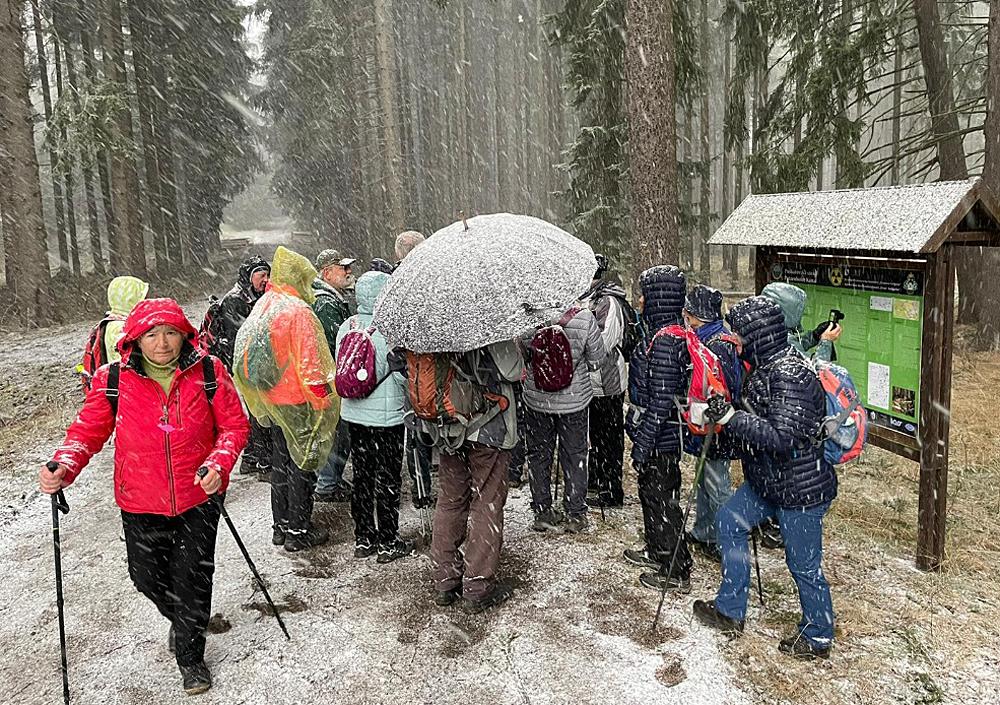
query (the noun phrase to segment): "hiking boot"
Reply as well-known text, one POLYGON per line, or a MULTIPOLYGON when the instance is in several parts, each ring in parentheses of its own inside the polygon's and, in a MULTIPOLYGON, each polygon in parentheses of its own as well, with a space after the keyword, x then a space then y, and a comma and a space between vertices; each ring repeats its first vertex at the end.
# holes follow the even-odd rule
POLYGON ((577 534, 587 530, 589 523, 586 513, 575 517, 568 517, 564 522, 562 526, 567 533, 577 534))
POLYGON ((561 532, 562 528, 560 521, 560 517, 553 509, 549 509, 535 514, 535 519, 531 529, 538 532, 552 531, 561 532))
POLYGON ((358 559, 365 559, 375 554, 377 551, 376 547, 372 544, 368 542, 356 542, 354 553, 354 557, 358 559))
POLYGON ((508 586, 499 584, 494 586, 491 592, 480 600, 475 600, 463 599, 463 610, 468 614, 479 614, 486 610, 500 605, 512 597, 514 591, 508 586))
POLYGON ((508 487, 511 489, 521 489, 524 485, 524 480, 520 477, 514 477, 512 476, 508 478, 508 487))
POLYGON ((435 604, 440 607, 447 607, 453 605, 461 599, 462 595, 462 591, 461 587, 446 591, 437 591, 434 598, 435 604))
POLYGON ((655 572, 648 572, 641 574, 639 580, 642 585, 649 588, 661 591, 665 590, 682 594, 689 594, 691 591, 690 577, 672 576, 668 579, 661 571, 655 572))
POLYGON ((721 549, 717 543, 707 542, 702 541, 696 538, 690 531, 685 534, 688 545, 692 547, 706 557, 716 562, 721 562, 721 549))
POLYGON ((412 503, 414 508, 418 509, 431 508, 436 504, 437 500, 436 496, 427 496, 429 497, 419 498, 415 497, 412 503))
POLYGON ((286 541, 286 531, 282 526, 275 525, 273 527, 272 540, 272 544, 276 546, 283 546, 286 541))
POLYGON ((648 554, 645 549, 626 549, 623 553, 625 560, 634 565, 644 568, 651 568, 657 570, 661 568, 660 563, 651 558, 648 554))
POLYGON ((597 509, 603 508, 608 509, 615 509, 623 507, 623 501, 615 502, 609 499, 598 496, 592 496, 586 498, 585 502, 589 507, 597 509))
POLYGON ((831 648, 828 644, 826 647, 820 647, 813 644, 799 634, 794 635, 783 639, 779 642, 779 650, 783 653, 788 654, 799 660, 829 659, 831 648))
POLYGON ((329 530, 314 526, 305 531, 298 531, 286 530, 284 546, 285 551, 292 553, 327 543, 329 539, 329 530))
POLYGON ((392 543, 386 546, 379 546, 378 551, 377 563, 382 564, 386 564, 405 557, 412 555, 414 548, 413 543, 398 539, 392 543))
POLYGON ((200 694, 209 690, 212 685, 212 680, 210 672, 203 661, 191 666, 178 666, 183 679, 183 689, 188 696, 200 694))
POLYGON ((763 548, 771 550, 783 549, 786 546, 778 524, 771 520, 767 520, 754 529, 758 535, 760 540, 760 544, 763 548))
POLYGON ((695 600, 693 606, 693 611, 695 616, 700 622, 706 626, 731 636, 737 636, 744 631, 745 620, 736 620, 722 614, 717 610, 714 600, 710 601, 695 600))
POLYGON ((176 651, 176 636, 175 629, 172 623, 168 632, 167 647, 169 653, 174 654, 176 651))

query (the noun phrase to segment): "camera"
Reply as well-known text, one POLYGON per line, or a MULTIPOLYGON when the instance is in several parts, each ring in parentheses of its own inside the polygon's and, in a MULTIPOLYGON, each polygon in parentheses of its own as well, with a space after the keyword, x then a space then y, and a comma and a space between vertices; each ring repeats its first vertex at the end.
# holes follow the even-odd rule
POLYGON ((837 326, 841 321, 845 319, 845 314, 841 311, 837 309, 831 309, 829 321, 837 326))

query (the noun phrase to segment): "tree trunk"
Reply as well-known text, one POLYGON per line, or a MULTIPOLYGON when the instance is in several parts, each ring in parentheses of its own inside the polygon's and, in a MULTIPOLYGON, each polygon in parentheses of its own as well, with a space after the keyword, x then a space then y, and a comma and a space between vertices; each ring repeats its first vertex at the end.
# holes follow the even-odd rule
POLYGON ((893 81, 891 124, 891 144, 892 152, 891 185, 900 185, 901 116, 902 96, 902 74, 903 52, 904 45, 901 36, 895 42, 893 81))
POLYGON ((700 62, 705 75, 701 96, 701 113, 699 118, 701 133, 701 151, 699 167, 699 182, 700 196, 699 215, 700 237, 700 271, 704 282, 710 281, 711 273, 711 254, 708 243, 711 234, 710 177, 711 156, 710 149, 710 115, 709 88, 711 77, 711 68, 709 64, 710 48, 710 41, 707 0, 701 0, 701 23, 699 49, 700 62))
MULTIPOLYGON (((722 195, 721 216, 724 220, 732 211, 732 160, 731 151, 726 140, 723 135, 722 176, 722 195)), ((723 25, 725 32, 723 36, 724 53, 723 58, 723 69, 724 83, 722 93, 723 108, 722 115, 728 115, 731 75, 732 68, 730 27, 728 23, 723 25)), ((725 246, 723 250, 723 268, 729 272, 738 267, 738 248, 734 246, 725 246)), ((731 284, 734 288, 736 284, 734 280, 731 284)))
MULTIPOLYGON (((1000 2, 993 1, 990 5, 988 36, 988 65, 985 89, 987 111, 984 125, 985 157, 982 179, 984 186, 990 190, 996 198, 1000 198, 1000 2)), ((982 349, 997 348, 1000 344, 1000 306, 995 305, 1000 298, 1000 282, 995 275, 1000 260, 995 249, 984 251, 981 267, 983 273, 991 272, 994 276, 984 276, 981 282, 984 287, 983 300, 993 303, 981 309, 977 346, 982 349)), ((974 255, 979 250, 973 250, 974 255)))
POLYGON ((22 24, 23 3, 10 0, 0 0, 0 133, 5 137, 0 143, 0 216, 3 225, 7 298, 22 323, 27 326, 40 326, 49 323, 54 309, 49 297, 50 275, 42 206, 38 164, 35 148, 28 76, 25 68, 24 39, 22 24))
MULTIPOLYGON (((76 220, 74 171, 75 163, 72 152, 67 150, 62 156, 60 162, 60 170, 62 178, 67 232, 71 265, 73 274, 78 275, 82 273, 81 268, 80 253, 76 220)), ((57 35, 53 31, 53 52, 57 91, 60 101, 64 93, 62 60, 60 53, 62 43, 57 35)), ((67 129, 63 126, 60 130, 60 138, 63 145, 67 143, 67 129)), ((53 13, 55 13, 57 4, 53 4, 53 13)))
POLYGON ((384 147, 384 163, 389 211, 390 227, 396 234, 404 229, 402 185, 400 175, 401 161, 399 136, 396 121, 396 88, 397 84, 396 53, 393 21, 392 0, 375 0, 376 43, 377 45, 379 94, 382 116, 382 128, 384 147))
MULTIPOLYGON (((155 139, 156 157, 160 185, 159 201, 166 258, 170 266, 182 266, 191 253, 185 254, 181 235, 182 229, 175 162, 176 155, 173 136, 173 92, 168 82, 167 76, 172 67, 173 56, 162 55, 150 66, 153 86, 151 106, 155 139)), ((167 47, 168 39, 161 8, 158 1, 147 2, 143 1, 146 12, 147 31, 154 46, 167 47)))
POLYGON ((672 28, 673 0, 626 0, 626 105, 629 140, 631 199, 630 215, 635 249, 634 261, 640 271, 656 264, 678 261, 679 249, 677 213, 675 83, 674 71, 675 51, 672 28))
MULTIPOLYGON (((69 272, 69 252, 66 234, 62 183, 58 176, 58 158, 55 150, 50 147, 48 151, 49 161, 49 173, 53 197, 60 273, 64 275, 69 272)), ((47 60, 47 52, 45 46, 38 0, 31 0, 31 6, 38 72, 40 79, 39 89, 42 95, 46 125, 51 125, 53 116, 47 60)))

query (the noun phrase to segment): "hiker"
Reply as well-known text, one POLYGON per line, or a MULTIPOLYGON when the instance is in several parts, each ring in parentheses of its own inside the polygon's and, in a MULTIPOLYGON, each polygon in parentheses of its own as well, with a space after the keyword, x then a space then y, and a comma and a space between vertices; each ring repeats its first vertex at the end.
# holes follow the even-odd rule
POLYGON ((500 342, 456 356, 406 354, 406 368, 413 411, 410 417, 415 432, 440 449, 439 494, 434 518, 431 551, 434 563, 435 603, 444 608, 461 600, 464 611, 475 614, 498 605, 511 597, 512 589, 496 579, 503 539, 504 509, 507 497, 507 473, 510 450, 517 442, 517 424, 512 383, 521 379, 523 372, 522 357, 513 342, 500 342), (439 410, 438 400, 461 403, 460 397, 481 400, 478 409, 453 424, 431 419, 439 410), (450 357, 460 370, 446 394, 440 383, 444 375, 426 374, 441 365, 451 368, 450 357))
POLYGON ((403 231, 396 239, 394 247, 394 251, 397 259, 397 266, 418 246, 425 241, 425 237, 420 231, 403 231))
MULTIPOLYGON (((687 296, 683 312, 686 325, 693 330, 704 345, 719 359, 727 388, 732 396, 734 406, 738 406, 743 376, 743 369, 734 340, 725 327, 722 312, 723 296, 720 291, 705 285, 692 287, 687 296)), ((696 522, 687 537, 688 543, 698 548, 706 556, 716 561, 721 560, 716 527, 716 517, 719 510, 732 496, 730 469, 731 455, 720 443, 714 443, 708 452, 701 481, 696 492, 696 522)), ((687 452, 695 456, 700 455, 702 438, 686 432, 685 443, 687 452)))
POLYGON ((71 484, 114 433, 114 489, 124 526, 129 574, 138 591, 151 600, 162 615, 169 620, 168 649, 174 653, 186 693, 193 695, 210 689, 212 680, 204 661, 205 635, 211 613, 215 544, 221 506, 211 496, 224 495, 234 465, 248 438, 249 426, 231 379, 222 362, 194 348, 196 332, 175 300, 153 299, 138 302, 124 321, 123 336, 119 342, 120 362, 100 368, 79 414, 52 458, 60 467, 53 473, 43 466, 39 475, 41 490, 50 495, 71 484), (204 478, 197 478, 199 468, 209 469, 204 478))
POLYGON ((745 481, 719 513, 717 521, 722 558, 722 581, 714 601, 694 601, 694 613, 705 625, 734 635, 743 632, 750 582, 750 554, 747 541, 751 529, 767 517, 777 519, 786 542, 786 563, 797 585, 803 615, 797 633, 779 642, 780 650, 800 658, 828 657, 834 632, 834 619, 829 587, 822 570, 822 521, 837 493, 837 477, 817 441, 826 410, 826 395, 811 365, 791 347, 786 334, 786 316, 776 303, 762 296, 748 299, 731 308, 726 320, 742 345, 741 358, 751 365, 744 387, 744 407, 753 411, 738 410, 720 399, 706 413, 720 425, 726 442, 735 446, 742 462, 745 481))
POLYGON ((342 324, 337 339, 338 385, 344 373, 369 384, 363 389, 364 395, 352 399, 346 392, 342 400, 340 426, 347 428, 351 438, 354 472, 351 511, 355 527, 355 558, 367 558, 377 553, 377 563, 384 564, 412 554, 414 545, 398 536, 401 475, 404 434, 403 420, 406 377, 390 370, 387 344, 383 335, 371 327, 375 302, 390 277, 382 272, 367 272, 359 278, 356 287, 359 313, 342 324), (352 364, 364 363, 364 353, 373 354, 374 364, 371 372, 366 368, 355 369, 352 364))
MULTIPOLYGON (((352 266, 356 260, 344 257, 336 249, 325 249, 317 257, 314 265, 319 274, 312 284, 315 301, 313 308, 323 328, 331 355, 335 354, 339 329, 351 314, 346 292, 353 287, 355 281, 352 266)), ((350 433, 345 423, 341 422, 338 426, 333 449, 325 466, 319 471, 316 486, 315 500, 322 502, 346 502, 351 500, 351 485, 342 478, 351 452, 350 433)))
POLYGON ((588 527, 586 496, 587 491, 588 409, 594 394, 590 374, 604 362, 607 353, 594 313, 580 305, 576 305, 550 321, 548 325, 521 337, 521 343, 529 362, 524 383, 524 434, 532 498, 531 507, 535 516, 532 530, 579 533, 588 527), (559 467, 564 477, 563 515, 552 508, 551 473, 557 440, 559 467), (558 350, 560 339, 567 347, 567 351, 558 350), (560 375, 564 378, 554 384, 552 378, 560 375))
POLYGON ((603 255, 597 254, 598 265, 592 285, 583 299, 595 316, 605 347, 608 353, 600 367, 591 373, 594 394, 589 411, 589 487, 597 496, 587 500, 591 507, 622 507, 624 498, 622 483, 624 451, 624 395, 627 387, 626 358, 623 350, 626 334, 626 293, 620 286, 606 279, 610 261, 603 255))
POLYGON ((524 474, 527 457, 524 435, 525 428, 524 415, 524 391, 522 383, 518 382, 513 384, 518 430, 518 440, 516 446, 510 451, 510 461, 508 471, 508 483, 510 488, 519 489, 524 485, 524 474))
POLYGON ((675 336, 655 336, 665 326, 681 324, 686 295, 686 277, 676 266, 661 265, 645 270, 640 276, 640 309, 647 333, 632 355, 629 372, 630 408, 625 426, 633 443, 631 458, 637 473, 639 498, 642 508, 645 539, 645 549, 626 549, 624 558, 637 566, 654 569, 640 575, 640 584, 658 590, 666 589, 686 593, 690 591, 690 574, 693 564, 684 536, 683 513, 680 505, 682 432, 676 400, 686 397, 688 382, 686 372, 690 359, 685 341, 675 336), (672 574, 666 574, 676 547, 676 557, 672 574))
POLYGON ((81 363, 74 370, 80 375, 84 394, 88 393, 91 388, 94 375, 101 366, 121 359, 116 346, 122 335, 124 320, 134 305, 147 296, 149 284, 135 277, 127 276, 114 277, 108 286, 107 295, 109 309, 101 320, 92 328, 84 347, 81 363))
POLYGON ((272 544, 294 552, 327 543, 329 531, 312 523, 316 470, 325 464, 330 453, 339 416, 340 401, 333 389, 335 366, 322 326, 311 308, 314 298, 312 284, 317 272, 304 257, 279 245, 273 261, 270 283, 237 335, 235 350, 235 382, 252 414, 271 429, 274 450, 271 483, 271 499, 273 522, 272 544))

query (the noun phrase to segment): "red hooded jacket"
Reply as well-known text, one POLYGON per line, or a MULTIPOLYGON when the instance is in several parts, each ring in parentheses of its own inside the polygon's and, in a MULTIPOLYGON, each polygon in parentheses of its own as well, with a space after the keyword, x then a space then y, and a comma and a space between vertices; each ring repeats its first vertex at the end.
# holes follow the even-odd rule
POLYGON ((113 417, 111 405, 106 396, 109 366, 99 368, 81 411, 69 428, 64 441, 52 459, 68 468, 64 481, 70 484, 116 431, 114 462, 115 497, 118 505, 127 512, 176 516, 210 499, 195 481, 196 472, 202 465, 217 470, 222 478, 221 493, 227 489, 230 473, 249 436, 249 424, 229 374, 219 359, 212 358, 218 387, 210 406, 206 395, 201 358, 205 355, 192 344, 197 334, 177 303, 169 299, 141 300, 127 317, 119 347, 122 354, 117 418, 113 417), (187 335, 169 392, 165 394, 161 385, 143 373, 136 340, 155 325, 170 325, 187 335))

